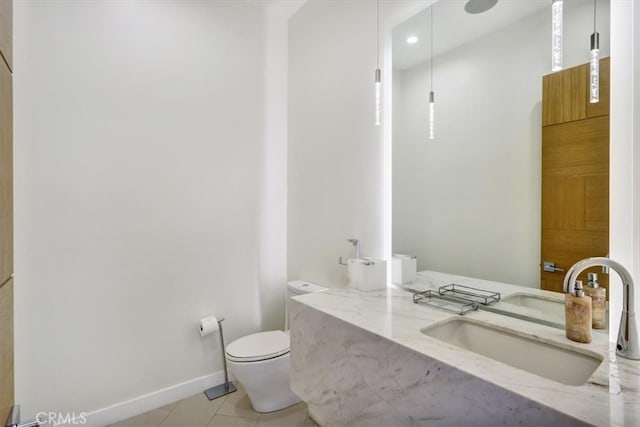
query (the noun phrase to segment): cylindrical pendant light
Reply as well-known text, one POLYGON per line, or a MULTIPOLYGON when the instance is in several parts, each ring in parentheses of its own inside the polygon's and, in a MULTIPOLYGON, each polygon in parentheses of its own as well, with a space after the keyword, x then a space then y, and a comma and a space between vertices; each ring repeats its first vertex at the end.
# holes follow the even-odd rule
POLYGON ((552 71, 560 71, 563 67, 563 0, 552 0, 552 71))
POLYGON ((375 125, 380 127, 381 123, 381 71, 378 67, 375 71, 375 125))
POLYGON ((376 40, 377 52, 376 50, 377 58, 375 74, 375 125, 380 127, 381 123, 381 72, 379 64, 379 0, 376 0, 376 17, 377 21, 376 28, 376 40))
POLYGON ((433 140, 435 139, 434 124, 435 107, 434 100, 434 92, 430 90, 429 95, 429 120, 428 139, 433 140))
POLYGON ((590 67, 590 103, 595 103, 599 102, 599 34, 596 30, 596 0, 594 0, 594 31, 590 38, 590 50, 591 54, 590 67))
POLYGON ((428 113, 428 140, 435 140, 435 133, 434 129, 435 123, 435 107, 433 85, 433 11, 434 3, 430 7, 430 91, 428 97, 429 104, 428 113))

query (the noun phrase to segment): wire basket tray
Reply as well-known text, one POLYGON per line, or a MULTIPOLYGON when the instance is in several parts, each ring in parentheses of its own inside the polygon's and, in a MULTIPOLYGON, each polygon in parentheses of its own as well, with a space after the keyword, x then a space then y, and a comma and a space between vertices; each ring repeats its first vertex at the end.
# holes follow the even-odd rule
POLYGON ((443 310, 457 314, 462 315, 478 309, 478 303, 476 302, 465 300, 458 300, 441 295, 430 290, 425 291, 413 294, 412 298, 414 303, 418 304, 431 306, 443 310))
POLYGON ((447 296, 454 298, 463 299, 467 301, 476 302, 484 305, 488 305, 500 301, 500 293, 488 291, 480 289, 457 284, 448 284, 440 287, 438 291, 440 295, 447 296))

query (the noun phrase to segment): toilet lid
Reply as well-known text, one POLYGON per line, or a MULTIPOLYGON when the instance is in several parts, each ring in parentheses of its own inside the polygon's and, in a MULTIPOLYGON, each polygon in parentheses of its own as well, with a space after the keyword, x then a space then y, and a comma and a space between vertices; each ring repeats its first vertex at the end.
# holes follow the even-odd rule
POLYGON ((289 335, 281 331, 277 330, 257 333, 240 338, 232 342, 226 349, 226 354, 231 360, 242 361, 255 361, 273 358, 288 353, 290 344, 289 335))

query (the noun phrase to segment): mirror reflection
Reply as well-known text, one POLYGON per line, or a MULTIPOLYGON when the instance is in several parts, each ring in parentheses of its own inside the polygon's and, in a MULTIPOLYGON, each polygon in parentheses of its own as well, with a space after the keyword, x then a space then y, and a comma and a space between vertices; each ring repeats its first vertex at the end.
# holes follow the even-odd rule
MULTIPOLYGON (((431 270, 537 288, 546 280, 541 270, 543 242, 559 238, 544 236, 542 229, 543 158, 542 141, 548 130, 543 131, 543 76, 551 74, 551 2, 502 0, 486 12, 471 14, 465 11, 465 1, 440 1, 393 29, 393 252, 417 256, 417 270, 431 270), (428 93, 435 92, 434 139, 428 140, 428 93)), ((564 0, 564 69, 587 63, 590 59, 589 40, 594 27, 594 1, 564 0)), ((596 13, 601 57, 609 57, 609 1, 597 1, 596 13)), ((566 204, 571 213, 579 209, 570 185, 556 193, 554 206, 566 204)), ((584 197, 600 197, 600 179, 584 197)), ((570 261, 559 254, 555 260, 557 266, 570 261)), ((589 256, 603 256, 607 253, 589 253, 592 249, 582 249, 589 256)), ((608 153, 598 160, 608 164, 608 153)), ((574 232, 572 222, 564 233, 574 232)), ((555 187, 556 181, 543 185, 555 187)), ((564 274, 558 272, 560 283, 564 274)))

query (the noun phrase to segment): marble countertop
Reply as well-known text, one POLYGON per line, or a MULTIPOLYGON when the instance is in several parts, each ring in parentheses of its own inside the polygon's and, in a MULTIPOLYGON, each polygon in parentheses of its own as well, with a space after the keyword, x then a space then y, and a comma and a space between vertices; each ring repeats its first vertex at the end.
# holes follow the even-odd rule
MULTIPOLYGON (((442 323, 459 316, 438 309, 412 303, 412 293, 404 289, 390 288, 385 290, 364 292, 350 288, 330 288, 327 292, 308 294, 294 298, 301 303, 372 333, 447 364, 503 388, 588 423, 600 426, 640 425, 640 362, 617 357, 614 344, 610 343, 607 334, 594 333, 592 343, 580 344, 567 339, 564 330, 485 311, 468 312, 464 317, 482 324, 488 324, 496 328, 515 331, 539 340, 552 342, 562 347, 574 349, 580 352, 595 352, 603 357, 603 362, 585 384, 580 386, 565 385, 513 367, 500 362, 446 343, 421 333, 421 329, 442 323)), ((557 293, 507 284, 463 277, 434 272, 419 272, 415 282, 407 287, 417 290, 436 289, 440 285, 454 283, 500 292, 503 298, 516 293, 526 293, 558 299, 557 293)), ((509 309, 519 309, 515 306, 509 309)))

